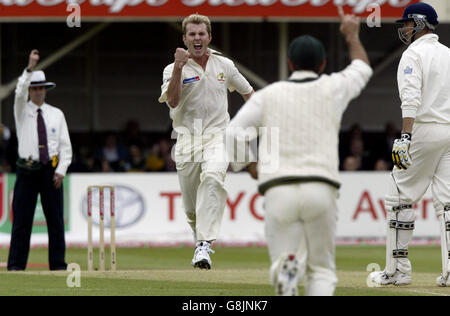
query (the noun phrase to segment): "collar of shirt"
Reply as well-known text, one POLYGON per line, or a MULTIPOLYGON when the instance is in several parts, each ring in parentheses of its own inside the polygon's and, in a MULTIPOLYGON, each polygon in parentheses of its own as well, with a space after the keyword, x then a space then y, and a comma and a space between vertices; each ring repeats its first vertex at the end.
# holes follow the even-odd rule
MULTIPOLYGON (((222 53, 218 51, 214 50, 210 48, 208 48, 207 51, 207 53, 209 57, 207 64, 208 65, 210 59, 212 58, 216 58, 215 54, 220 55, 222 55, 222 53)), ((189 65, 193 67, 197 67, 202 69, 202 67, 196 62, 191 58, 189 58, 188 63, 189 65)))
POLYGON ((297 71, 293 72, 289 79, 292 80, 301 80, 309 78, 317 78, 318 76, 319 75, 312 71, 297 71))
POLYGON ((418 39, 413 42, 410 46, 411 47, 417 46, 418 45, 424 41, 428 40, 437 41, 439 40, 439 36, 437 34, 431 33, 432 34, 428 34, 424 35, 418 39))
POLYGON ((214 54, 221 54, 221 53, 213 49, 209 48, 208 47, 208 51, 210 55, 210 56, 214 54))
POLYGON ((40 109, 42 110, 42 113, 44 113, 47 107, 47 105, 48 104, 44 103, 40 106, 39 106, 35 104, 31 101, 28 102, 30 103, 28 103, 33 112, 33 114, 37 115, 37 110, 40 109))

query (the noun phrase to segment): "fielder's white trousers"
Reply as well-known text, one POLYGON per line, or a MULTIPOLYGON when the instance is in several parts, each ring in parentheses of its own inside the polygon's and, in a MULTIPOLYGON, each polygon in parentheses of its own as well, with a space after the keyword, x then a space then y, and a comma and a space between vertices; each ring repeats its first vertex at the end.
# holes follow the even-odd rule
POLYGON ((272 272, 279 263, 281 258, 287 254, 295 254, 300 262, 301 279, 306 276, 305 295, 310 296, 329 296, 333 295, 337 282, 335 263, 335 237, 337 214, 337 189, 327 184, 319 182, 308 182, 299 184, 277 186, 268 190, 265 195, 265 229, 272 266, 272 272))
MULTIPOLYGON (((412 160, 412 165, 406 170, 401 170, 394 167, 389 184, 388 192, 385 199, 386 209, 388 212, 388 220, 395 219, 392 208, 397 205, 405 205, 414 204, 420 200, 426 192, 431 183, 433 202, 437 216, 443 214, 445 205, 450 205, 450 125, 446 124, 428 123, 415 123, 412 135, 412 142, 410 148, 410 152, 412 160)), ((408 258, 394 259, 389 257, 392 255, 388 239, 387 251, 387 265, 388 273, 392 274, 397 269, 406 274, 411 274, 412 271, 411 264, 408 258)), ((396 238, 394 248, 407 249, 413 235, 413 231, 399 231, 396 238)), ((398 220, 403 221, 415 221, 415 212, 411 209, 398 212, 398 220)), ((389 227, 388 229, 388 238, 389 240, 389 227)))
POLYGON ((182 199, 187 220, 193 231, 195 241, 212 241, 217 239, 224 211, 226 205, 227 193, 224 188, 225 177, 228 166, 222 134, 205 136, 197 136, 180 134, 178 137, 175 152, 175 158, 178 177, 182 194, 182 199))

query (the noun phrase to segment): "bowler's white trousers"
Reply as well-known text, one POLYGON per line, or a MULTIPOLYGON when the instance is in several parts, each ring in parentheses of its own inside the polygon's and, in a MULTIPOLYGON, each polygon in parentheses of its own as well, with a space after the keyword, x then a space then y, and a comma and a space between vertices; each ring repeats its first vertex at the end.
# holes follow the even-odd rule
POLYGON ((295 254, 300 262, 300 280, 306 277, 305 296, 333 296, 337 281, 335 263, 335 236, 337 216, 337 189, 325 183, 317 182, 306 182, 301 184, 282 185, 271 188, 265 193, 265 230, 272 264, 271 271, 275 271, 281 259, 286 255, 295 254))
POLYGON ((443 215, 445 205, 450 205, 450 124, 424 123, 415 123, 412 134, 412 140, 410 148, 410 153, 412 160, 412 165, 406 170, 401 170, 394 167, 390 179, 388 192, 385 198, 385 204, 388 217, 388 232, 387 261, 386 266, 388 274, 393 274, 397 269, 406 274, 411 274, 412 271, 411 264, 408 258, 392 259, 392 248, 399 249, 407 249, 413 234, 413 230, 407 231, 398 231, 396 240, 389 238, 389 220, 396 220, 396 215, 400 221, 409 222, 415 221, 415 213, 413 209, 405 209, 398 212, 393 211, 394 207, 400 205, 413 205, 421 199, 431 184, 433 201, 434 206, 437 216, 443 215))
POLYGON ((200 136, 196 136, 187 134, 178 135, 175 153, 175 158, 178 177, 182 194, 182 198, 187 220, 193 231, 196 242, 203 241, 211 241, 216 240, 219 233, 224 211, 226 205, 227 193, 224 188, 225 177, 228 166, 228 162, 222 134, 200 136))

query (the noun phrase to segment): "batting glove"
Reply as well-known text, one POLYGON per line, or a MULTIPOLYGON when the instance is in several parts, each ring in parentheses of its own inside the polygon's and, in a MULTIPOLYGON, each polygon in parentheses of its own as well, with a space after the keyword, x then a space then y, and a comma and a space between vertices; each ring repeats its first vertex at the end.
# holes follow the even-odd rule
POLYGON ((397 168, 405 170, 412 165, 412 160, 409 152, 410 148, 411 138, 411 133, 402 133, 401 139, 396 139, 393 146, 392 153, 392 159, 394 164, 397 168))

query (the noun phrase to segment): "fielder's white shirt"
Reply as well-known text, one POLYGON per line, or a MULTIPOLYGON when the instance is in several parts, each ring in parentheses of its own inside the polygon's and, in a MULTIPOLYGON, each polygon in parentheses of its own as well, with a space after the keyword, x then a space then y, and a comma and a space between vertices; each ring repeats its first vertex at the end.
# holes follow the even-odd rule
MULTIPOLYGON (((246 79, 240 74, 232 61, 214 50, 208 49, 209 57, 205 70, 198 64, 193 59, 189 59, 187 63, 182 70, 182 91, 180 103, 174 108, 170 107, 170 116, 173 121, 173 127, 176 132, 180 134, 202 135, 219 133, 224 131, 229 123, 228 102, 227 89, 231 92, 235 90, 242 95, 249 94, 253 89, 246 79)), ((172 63, 165 68, 163 74, 163 83, 161 87, 162 92, 159 101, 160 103, 167 102, 167 91, 171 80, 174 64, 172 63)))
POLYGON ((45 103, 39 107, 32 102, 28 100, 28 90, 31 78, 31 73, 25 70, 19 79, 16 88, 15 93, 14 114, 17 132, 19 157, 26 159, 31 158, 32 160, 39 161, 39 144, 37 126, 37 109, 41 109, 46 128, 48 147, 48 151, 51 164, 51 158, 55 155, 59 157, 59 164, 54 172, 65 176, 72 159, 72 149, 67 124, 63 112, 57 108, 45 103))
POLYGON ((420 123, 435 123, 450 124, 450 49, 438 41, 439 37, 435 34, 427 34, 414 41, 403 54, 398 69, 398 84, 399 92, 402 103, 402 111, 403 117, 408 117, 415 118, 415 122, 420 123))
POLYGON ((342 116, 350 101, 358 96, 367 84, 373 72, 370 66, 360 60, 354 60, 347 68, 340 72, 321 76, 309 71, 295 71, 290 78, 300 80, 308 78, 318 78, 314 81, 302 83, 283 81, 272 84, 257 92, 250 98, 232 120, 229 127, 228 132, 239 138, 243 132, 235 128, 262 127, 269 127, 267 131, 260 132, 258 163, 259 179, 260 183, 280 177, 291 176, 312 177, 316 175, 339 183, 338 170, 339 159, 338 152, 338 137, 342 116), (278 158, 273 154, 278 152, 278 158))

